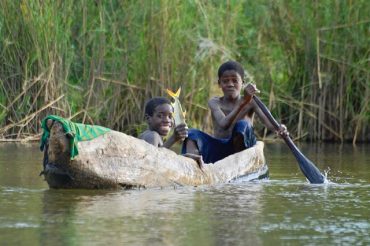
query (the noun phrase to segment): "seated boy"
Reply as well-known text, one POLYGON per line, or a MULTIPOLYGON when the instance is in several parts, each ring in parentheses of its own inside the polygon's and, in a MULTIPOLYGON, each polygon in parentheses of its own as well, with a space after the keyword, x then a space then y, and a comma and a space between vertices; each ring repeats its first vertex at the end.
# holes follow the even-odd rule
POLYGON ((173 134, 168 138, 166 142, 163 142, 163 138, 167 136, 171 130, 174 124, 173 119, 173 109, 169 100, 165 98, 160 97, 156 97, 151 99, 146 103, 145 110, 145 119, 148 125, 148 129, 141 134, 139 138, 144 140, 149 143, 157 147, 161 147, 170 148, 174 144, 179 141, 183 141, 187 137, 188 131, 187 126, 184 124, 178 125, 174 130, 173 134))
MULTIPOLYGON (((240 95, 243 85, 244 71, 241 65, 234 61, 228 61, 220 66, 218 70, 218 84, 224 95, 220 97, 214 97, 209 100, 208 105, 211 111, 214 130, 214 135, 213 137, 201 131, 194 129, 190 129, 188 136, 182 147, 182 153, 189 153, 203 156, 204 163, 213 163, 235 153, 251 147, 256 144, 256 139, 253 129, 253 119, 255 114, 259 117, 264 125, 271 130, 275 130, 273 126, 255 102, 251 100, 253 95, 258 91, 254 84, 248 84, 244 89, 244 96, 240 95)), ((278 132, 281 135, 288 134, 285 126, 282 124, 278 132)))
MULTIPOLYGON (((164 147, 169 149, 172 146, 177 142, 183 142, 186 137, 188 137, 188 128, 186 124, 182 124, 178 125, 174 128, 173 134, 164 142, 163 140, 169 133, 174 125, 173 114, 174 110, 169 100, 165 98, 161 97, 156 97, 151 99, 146 103, 145 108, 145 118, 149 128, 139 135, 139 138, 144 140, 149 143, 157 147, 164 147)), ((201 169, 203 162, 201 156, 193 153, 183 154, 185 156, 196 160, 201 169)))

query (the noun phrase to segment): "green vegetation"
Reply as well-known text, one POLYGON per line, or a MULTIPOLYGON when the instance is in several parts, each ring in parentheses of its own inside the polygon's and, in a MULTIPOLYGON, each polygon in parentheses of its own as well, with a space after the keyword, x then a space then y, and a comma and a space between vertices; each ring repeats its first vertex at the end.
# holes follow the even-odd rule
POLYGON ((190 126, 210 130, 210 122, 206 104, 209 97, 220 92, 217 87, 217 67, 229 58, 241 62, 262 91, 261 97, 270 108, 275 116, 287 125, 292 135, 300 139, 344 141, 370 141, 370 84, 369 80, 370 28, 370 3, 366 0, 345 1, 341 0, 304 1, 290 0, 201 1, 143 0, 134 1, 92 0, 31 0, 2 0, 0 6, 0 139, 27 138, 40 132, 40 120, 48 114, 55 114, 71 118, 75 121, 101 125, 135 135, 143 128, 143 106, 146 100, 152 96, 165 95, 165 88, 177 89, 181 85, 183 89, 182 99, 190 126))

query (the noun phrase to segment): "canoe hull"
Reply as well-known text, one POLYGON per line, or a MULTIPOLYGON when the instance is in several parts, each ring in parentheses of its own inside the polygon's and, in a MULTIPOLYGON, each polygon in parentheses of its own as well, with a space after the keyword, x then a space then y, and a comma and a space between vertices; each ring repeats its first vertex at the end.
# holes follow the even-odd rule
POLYGON ((69 145, 69 139, 64 135, 60 124, 54 124, 51 130, 48 149, 46 149, 43 174, 50 188, 69 188, 102 189, 122 188, 184 186, 211 185, 230 182, 238 179, 249 180, 267 176, 268 170, 263 153, 264 142, 258 142, 254 147, 235 154, 213 164, 207 164, 201 171, 195 161, 177 154, 170 150, 163 148, 157 148, 141 140, 116 131, 109 132, 92 140, 78 143, 79 154, 74 160, 70 160, 69 145))

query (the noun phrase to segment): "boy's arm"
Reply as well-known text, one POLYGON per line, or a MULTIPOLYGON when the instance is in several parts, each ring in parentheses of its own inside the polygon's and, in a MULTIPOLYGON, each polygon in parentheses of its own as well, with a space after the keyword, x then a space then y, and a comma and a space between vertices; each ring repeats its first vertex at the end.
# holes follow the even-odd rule
POLYGON ((225 130, 226 130, 230 127, 244 107, 246 105, 249 103, 252 97, 250 96, 246 96, 245 95, 244 100, 240 101, 238 105, 227 115, 225 115, 223 111, 222 111, 219 103, 219 99, 215 98, 210 99, 208 103, 208 105, 211 111, 212 115, 214 119, 217 123, 219 127, 225 130))
POLYGON ((173 133, 167 140, 163 145, 162 147, 169 148, 171 148, 173 144, 174 144, 179 141, 184 141, 185 139, 188 135, 188 128, 186 124, 181 124, 177 126, 176 126, 173 133))
POLYGON ((266 127, 273 132, 275 132, 280 135, 283 136, 289 135, 289 133, 285 125, 281 124, 279 130, 275 129, 274 125, 271 123, 267 117, 254 101, 253 102, 254 112, 255 112, 264 125, 266 127))
MULTIPOLYGON (((258 117, 267 128, 273 131, 275 131, 274 127, 262 111, 255 102, 254 100, 252 103, 253 112, 255 112, 256 113, 258 117)), ((254 83, 249 83, 243 88, 245 96, 249 98, 250 101, 255 94, 260 92, 254 83)))
POLYGON ((275 129, 274 127, 262 111, 254 101, 253 102, 253 109, 256 114, 261 121, 265 127, 272 131, 275 131, 275 129))
POLYGON ((172 135, 166 140, 168 141, 164 142, 163 146, 160 147, 164 147, 169 149, 173 146, 172 145, 176 143, 176 141, 173 135, 172 135))

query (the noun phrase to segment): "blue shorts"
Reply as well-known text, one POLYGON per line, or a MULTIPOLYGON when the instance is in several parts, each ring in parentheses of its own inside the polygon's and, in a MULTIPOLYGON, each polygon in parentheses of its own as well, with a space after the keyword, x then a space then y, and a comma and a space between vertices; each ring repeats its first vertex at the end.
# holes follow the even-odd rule
POLYGON ((196 143, 200 153, 202 156, 204 163, 213 163, 226 157, 236 152, 233 145, 233 137, 239 134, 244 137, 244 145, 245 149, 254 146, 256 143, 256 139, 253 128, 249 122, 245 120, 239 120, 233 128, 231 137, 227 139, 219 139, 211 136, 199 130, 195 129, 189 129, 188 137, 184 142, 182 146, 182 154, 186 154, 186 144, 187 139, 192 139, 196 143))

